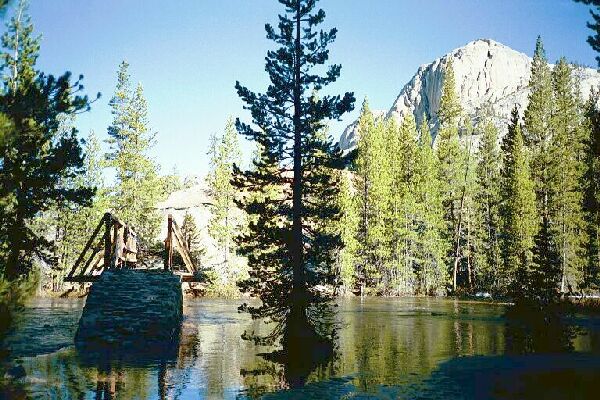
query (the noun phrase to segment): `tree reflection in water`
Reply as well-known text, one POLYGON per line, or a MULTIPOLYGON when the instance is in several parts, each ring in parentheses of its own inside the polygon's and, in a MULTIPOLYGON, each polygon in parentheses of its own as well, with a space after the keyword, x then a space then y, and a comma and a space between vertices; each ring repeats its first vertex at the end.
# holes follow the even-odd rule
POLYGON ((505 315, 506 321, 505 327, 506 353, 511 354, 571 352, 574 348, 574 340, 580 331, 572 322, 574 314, 572 309, 568 304, 559 302, 539 303, 541 302, 522 300, 507 310, 505 315))
POLYGON ((517 313, 516 307, 507 314, 505 307, 499 305, 424 298, 341 300, 338 311, 339 328, 332 357, 314 361, 305 347, 296 347, 296 358, 286 360, 271 347, 257 345, 239 338, 244 330, 259 330, 263 325, 236 312, 236 301, 211 300, 189 301, 186 307, 186 318, 176 352, 158 357, 137 358, 127 354, 113 354, 109 357, 82 357, 71 345, 81 305, 72 308, 73 302, 57 302, 52 307, 30 308, 17 333, 6 341, 14 354, 12 364, 21 364, 27 373, 24 378, 3 382, 0 373, 0 398, 21 399, 34 398, 171 399, 205 398, 209 399, 302 398, 336 399, 351 398, 488 398, 502 390, 506 398, 545 398, 550 386, 567 398, 575 398, 574 394, 598 390, 600 379, 600 318, 579 317, 572 321, 568 313, 560 318, 538 319, 539 323, 530 326, 531 315, 517 313), (570 321, 582 325, 586 336, 569 327, 570 321), (578 336, 571 341, 574 331, 578 336))
MULTIPOLYGON (((277 389, 288 389, 299 388, 305 385, 309 376, 314 375, 322 379, 333 375, 337 348, 337 327, 332 323, 328 325, 328 333, 324 335, 317 334, 311 329, 296 321, 288 321, 281 348, 258 354, 265 360, 252 369, 242 369, 241 374, 244 378, 249 389, 248 393, 251 397, 255 397, 267 391, 273 391, 273 380, 277 389), (258 376, 268 376, 271 384, 264 387, 256 386, 258 376)), ((323 315, 324 320, 332 317, 323 315)))
MULTIPOLYGON (((69 365, 79 365, 85 376, 85 383, 95 382, 95 388, 89 391, 94 393, 94 399, 143 399, 157 396, 161 399, 169 399, 178 397, 177 393, 190 382, 189 370, 198 356, 197 351, 198 336, 197 327, 184 325, 175 341, 166 345, 133 349, 79 348, 72 356, 77 360, 68 360, 69 365), (153 381, 157 383, 155 387, 153 381)), ((69 393, 69 397, 78 398, 81 392, 69 393)))

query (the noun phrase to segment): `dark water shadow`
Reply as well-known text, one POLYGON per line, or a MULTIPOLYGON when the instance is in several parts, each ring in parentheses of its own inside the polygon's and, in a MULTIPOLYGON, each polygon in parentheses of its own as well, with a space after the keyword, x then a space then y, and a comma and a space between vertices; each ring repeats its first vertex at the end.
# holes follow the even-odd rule
MULTIPOLYGON (((578 353, 574 351, 574 339, 583 332, 573 322, 573 310, 568 304, 557 302, 543 303, 532 301, 521 301, 505 311, 505 344, 504 355, 492 356, 457 357, 442 363, 438 367, 416 392, 427 398, 509 399, 591 399, 596 398, 600 389, 600 359, 595 355, 587 353, 578 353)), ((411 389, 404 388, 403 393, 411 389)))
POLYGON ((506 345, 505 352, 509 354, 554 353, 572 352, 574 348, 574 338, 583 331, 573 323, 574 311, 568 303, 554 302, 542 304, 532 301, 516 303, 505 312, 505 331, 506 345))

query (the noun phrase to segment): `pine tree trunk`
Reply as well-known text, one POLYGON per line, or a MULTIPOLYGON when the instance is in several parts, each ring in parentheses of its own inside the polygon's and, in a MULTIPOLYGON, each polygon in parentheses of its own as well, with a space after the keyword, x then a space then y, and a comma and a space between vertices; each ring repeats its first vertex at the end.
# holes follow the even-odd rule
POLYGON ((562 268, 561 289, 561 293, 565 293, 566 275, 567 264, 566 255, 565 231, 564 223, 564 221, 562 225, 563 240, 561 252, 562 254, 562 268))
POLYGON ((17 211, 15 222, 9 232, 9 236, 11 240, 8 251, 7 264, 5 267, 5 277, 10 281, 17 279, 21 273, 20 256, 24 240, 24 236, 23 227, 25 226, 25 222, 20 211, 17 211))
POLYGON ((467 230, 467 249, 469 249, 469 254, 467 258, 467 264, 468 280, 469 288, 471 291, 472 287, 472 271, 471 264, 470 237, 471 230, 470 223, 470 218, 468 223, 467 230))
POLYGON ((296 1, 295 36, 294 84, 293 90, 294 114, 293 118, 294 134, 293 157, 292 210, 292 242, 290 249, 293 266, 292 307, 288 320, 288 339, 298 339, 306 334, 307 323, 305 311, 306 294, 304 263, 302 207, 303 180, 302 157, 302 133, 301 110, 301 97, 302 93, 301 82, 301 1, 296 1))
POLYGON ((226 265, 228 266, 229 252, 229 223, 228 219, 229 211, 227 209, 225 217, 225 221, 226 233, 224 251, 225 249, 224 260, 226 265))

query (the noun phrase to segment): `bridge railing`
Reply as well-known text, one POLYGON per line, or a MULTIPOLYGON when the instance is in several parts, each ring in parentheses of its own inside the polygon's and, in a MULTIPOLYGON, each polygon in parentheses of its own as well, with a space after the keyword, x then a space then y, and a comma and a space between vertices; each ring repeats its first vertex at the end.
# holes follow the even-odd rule
POLYGON ((65 279, 66 282, 90 282, 96 280, 101 271, 106 269, 127 267, 129 265, 134 267, 137 262, 137 255, 138 251, 137 236, 132 228, 120 220, 110 213, 105 213, 96 227, 69 273, 65 279), (100 234, 104 227, 104 232, 101 238, 100 234))
MULTIPOLYGON (((64 280, 66 282, 95 282, 104 269, 136 268, 138 259, 138 245, 137 236, 132 228, 110 213, 105 213, 90 237, 72 268, 64 280)), ((196 282, 201 280, 189 249, 189 245, 173 216, 169 213, 168 222, 167 237, 164 242, 166 251, 164 259, 164 269, 180 275, 183 281, 196 282), (174 250, 180 254, 186 271, 174 271, 173 256, 174 250)))
POLYGON ((185 280, 190 280, 197 274, 197 269, 193 260, 187 241, 177 223, 171 214, 169 214, 167 224, 168 224, 167 235, 165 242, 166 256, 164 262, 164 270, 173 270, 173 251, 177 250, 182 257, 186 273, 181 277, 185 280))

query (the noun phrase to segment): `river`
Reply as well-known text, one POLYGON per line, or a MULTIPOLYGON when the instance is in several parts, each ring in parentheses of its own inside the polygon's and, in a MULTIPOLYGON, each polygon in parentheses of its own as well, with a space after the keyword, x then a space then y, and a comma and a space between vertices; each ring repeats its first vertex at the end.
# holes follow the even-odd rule
MULTIPOLYGON (((85 300, 63 299, 36 299, 30 302, 3 343, 4 365, 22 366, 26 375, 18 379, 0 378, 0 398, 17 399, 242 399, 263 397, 269 399, 359 399, 434 398, 445 399, 496 398, 598 398, 600 391, 600 318, 576 317, 569 321, 572 327, 561 349, 537 347, 530 341, 541 340, 510 331, 504 316, 505 305, 429 298, 369 298, 340 300, 338 309, 339 331, 337 357, 328 364, 310 374, 304 387, 287 389, 280 367, 261 358, 258 353, 269 351, 239 338, 244 330, 261 329, 262 325, 237 312, 240 300, 186 299, 184 307, 185 316, 178 348, 166 359, 146 361, 116 358, 109 362, 96 363, 73 348, 73 338, 85 300), (520 352, 514 342, 526 343, 520 352)), ((553 339, 562 332, 548 331, 537 337, 553 339)))

